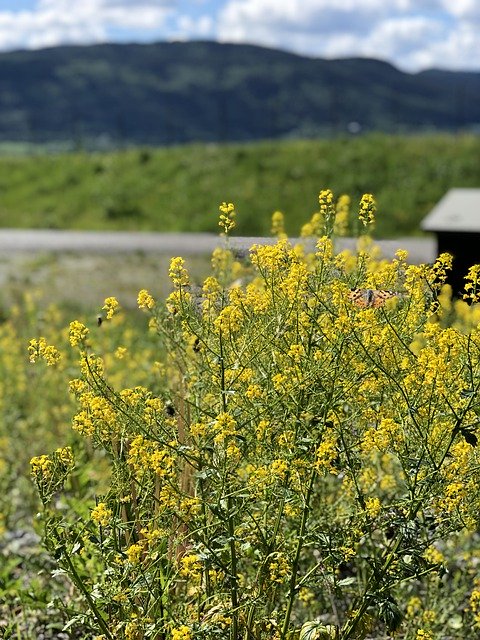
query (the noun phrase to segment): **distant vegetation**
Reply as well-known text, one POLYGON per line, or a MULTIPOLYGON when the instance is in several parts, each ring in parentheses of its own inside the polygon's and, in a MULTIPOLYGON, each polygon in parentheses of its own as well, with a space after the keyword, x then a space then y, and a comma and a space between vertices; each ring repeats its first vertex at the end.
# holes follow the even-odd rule
POLYGON ((217 232, 218 204, 224 200, 234 202, 238 211, 237 235, 269 235, 271 213, 278 209, 286 213, 287 231, 293 235, 318 206, 317 194, 322 188, 331 188, 337 196, 347 192, 355 203, 364 192, 374 193, 379 211, 376 234, 379 238, 418 233, 420 220, 451 187, 480 187, 480 137, 441 135, 402 137, 371 134, 367 136, 318 140, 219 145, 189 145, 159 148, 133 148, 118 152, 23 155, 0 155, 0 227, 94 229, 127 229, 169 231, 198 231, 217 232))
POLYGON ((281 51, 246 45, 221 44, 210 42, 178 42, 172 43, 56 47, 37 51, 17 51, 0 54, 0 140, 38 142, 57 141, 99 149, 127 143, 158 145, 199 141, 224 142, 282 138, 305 138, 357 131, 416 132, 428 130, 474 130, 479 128, 480 73, 430 70, 415 74, 405 73, 383 61, 359 58, 332 60, 307 58, 281 51))

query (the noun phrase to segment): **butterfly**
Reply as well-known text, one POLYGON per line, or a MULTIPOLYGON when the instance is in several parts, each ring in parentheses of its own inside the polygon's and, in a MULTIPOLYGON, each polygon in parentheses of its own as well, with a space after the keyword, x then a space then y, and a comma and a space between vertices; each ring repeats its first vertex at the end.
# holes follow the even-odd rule
POLYGON ((356 288, 351 290, 349 294, 349 300, 361 308, 377 308, 383 306, 387 300, 398 295, 396 292, 389 290, 363 289, 356 288))

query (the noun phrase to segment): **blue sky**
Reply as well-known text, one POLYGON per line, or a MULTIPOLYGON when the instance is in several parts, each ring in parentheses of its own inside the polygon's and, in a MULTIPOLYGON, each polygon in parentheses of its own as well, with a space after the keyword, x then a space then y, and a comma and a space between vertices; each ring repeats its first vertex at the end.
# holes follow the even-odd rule
POLYGON ((0 51, 27 48, 33 49, 64 44, 87 44, 110 41, 123 42, 150 42, 164 40, 210 39, 225 42, 248 43, 283 49, 312 57, 336 58, 350 56, 367 56, 387 60, 404 70, 413 72, 432 67, 480 71, 480 0, 0 0, 0 51))

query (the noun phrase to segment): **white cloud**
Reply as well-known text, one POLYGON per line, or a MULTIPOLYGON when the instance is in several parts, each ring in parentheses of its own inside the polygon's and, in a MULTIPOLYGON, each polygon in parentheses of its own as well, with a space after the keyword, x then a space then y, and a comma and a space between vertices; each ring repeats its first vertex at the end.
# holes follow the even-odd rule
POLYGON ((455 2, 448 2, 444 0, 445 5, 445 9, 458 18, 462 20, 469 20, 480 21, 480 3, 476 0, 455 0, 455 2))
POLYGON ((176 5, 176 0, 81 0, 77 3, 70 0, 40 0, 34 10, 17 12, 7 11, 0 11, 0 49, 5 50, 15 48, 35 48, 70 43, 86 44, 109 40, 109 30, 114 28, 129 31, 133 29, 155 32, 162 28, 169 15, 176 5))
POLYGON ((447 68, 480 69, 480 56, 478 50, 480 39, 472 24, 480 15, 480 0, 392 0, 388 2, 382 0, 295 0, 228 0, 220 14, 217 37, 224 41, 257 43, 294 51, 301 54, 322 57, 369 56, 389 60, 404 70, 416 70, 432 66, 447 68))
POLYGON ((416 70, 433 66, 447 68, 480 70, 480 0, 38 0, 33 10, 13 11, 0 10, 0 51, 15 48, 36 48, 67 43, 85 44, 112 40, 142 40, 208 38, 229 42, 245 42, 283 49, 315 57, 369 56, 388 60, 405 70, 416 70))
POLYGON ((213 38, 214 34, 214 22, 211 16, 207 15, 204 15, 199 18, 194 18, 188 15, 181 15, 177 21, 177 32, 173 34, 173 37, 182 39, 195 38, 199 38, 204 39, 213 38))

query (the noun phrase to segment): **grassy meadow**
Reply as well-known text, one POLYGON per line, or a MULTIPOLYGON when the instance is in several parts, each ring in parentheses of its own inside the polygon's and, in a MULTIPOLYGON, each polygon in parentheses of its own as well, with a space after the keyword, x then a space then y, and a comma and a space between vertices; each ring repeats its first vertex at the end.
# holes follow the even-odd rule
POLYGON ((234 202, 239 213, 237 235, 265 235, 270 233, 269 215, 277 209, 285 213, 288 234, 296 234, 306 218, 317 208, 315 193, 325 187, 331 188, 335 194, 345 193, 358 200, 363 193, 375 193, 380 213, 376 231, 378 237, 392 237, 419 233, 419 221, 451 187, 480 187, 480 140, 478 136, 430 135, 406 137, 372 134, 363 136, 328 139, 217 145, 190 145, 161 148, 128 149, 105 153, 35 153, 14 155, 11 147, 5 147, 0 157, 0 227, 96 229, 138 229, 162 231, 217 231, 216 213, 218 204, 224 200, 234 202))

